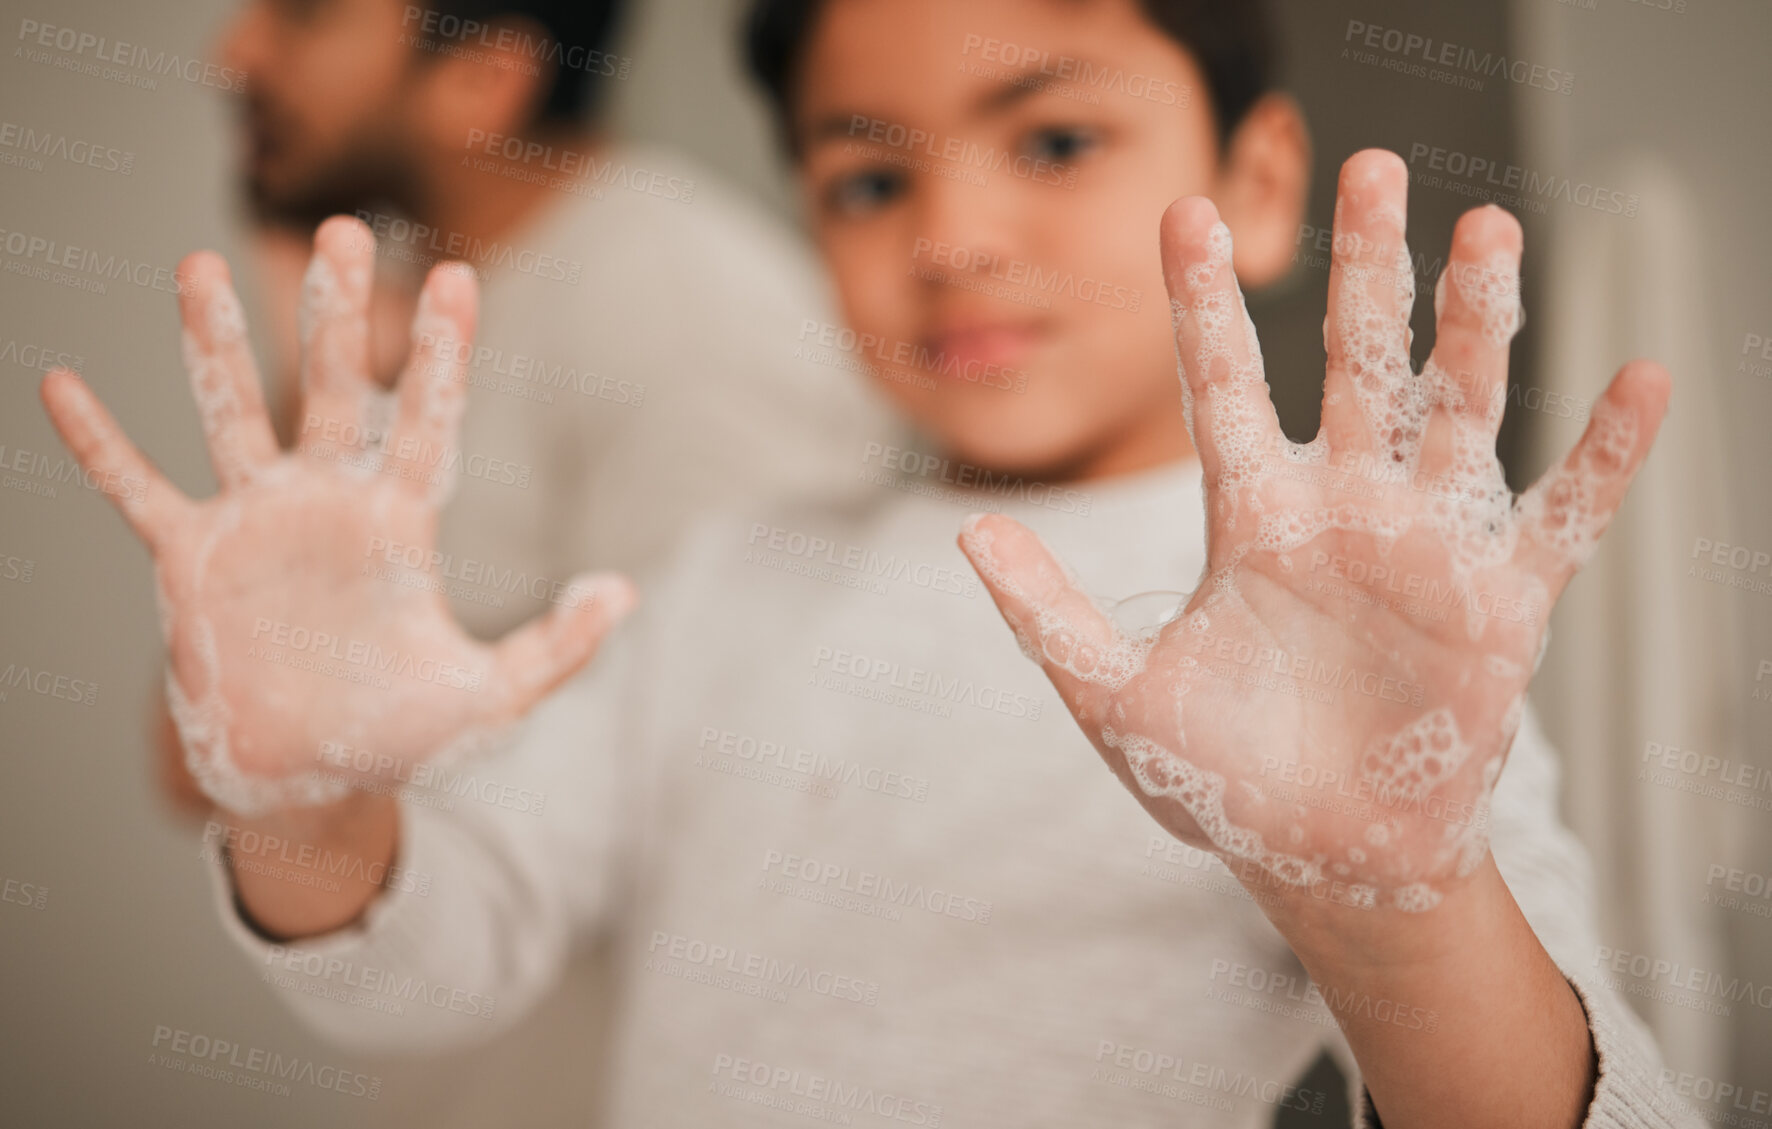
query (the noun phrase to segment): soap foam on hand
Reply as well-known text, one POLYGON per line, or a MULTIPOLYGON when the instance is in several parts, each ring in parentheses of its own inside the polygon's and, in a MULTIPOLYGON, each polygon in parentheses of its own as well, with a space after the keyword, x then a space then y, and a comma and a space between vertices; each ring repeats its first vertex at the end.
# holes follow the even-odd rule
POLYGON ((633 604, 632 585, 612 572, 579 577, 573 583, 591 598, 557 606, 492 645, 473 640, 455 623, 444 597, 419 569, 391 584, 365 568, 364 547, 391 536, 427 555, 445 495, 425 453, 454 448, 467 384, 452 344, 472 339, 477 299, 469 271, 446 265, 432 269, 421 297, 412 357, 394 397, 377 394, 367 370, 367 302, 374 247, 361 223, 336 217, 319 228, 302 304, 304 423, 296 450, 281 452, 269 425, 240 307, 220 258, 201 251, 180 263, 193 286, 181 295, 182 347, 221 491, 200 503, 181 493, 143 457, 78 375, 59 369, 46 376, 42 393, 52 421, 86 473, 139 487, 107 492, 154 556, 157 612, 168 650, 166 694, 192 777, 208 797, 237 816, 332 803, 356 787, 388 791, 384 766, 436 762, 483 748, 591 657, 603 633, 633 604), (340 745, 367 752, 366 766, 322 764, 323 750, 340 745))
POLYGON ((1414 270, 1403 236, 1406 170, 1393 155, 1361 154, 1344 165, 1337 205, 1323 430, 1308 444, 1293 443, 1277 428, 1256 336, 1232 270, 1232 234, 1202 200, 1179 201, 1164 219, 1164 248, 1185 418, 1204 467, 1208 573, 1182 607, 1155 626, 1129 627, 1094 602, 1038 537, 1005 517, 974 515, 959 538, 1030 658, 1042 664, 1111 767, 1118 763, 1156 818, 1183 840, 1255 869, 1283 887, 1333 888, 1345 905, 1427 911, 1486 857, 1489 799, 1520 721, 1553 597, 1591 551, 1647 447, 1660 406, 1631 390, 1626 371, 1597 405, 1587 434, 1569 459, 1516 500, 1493 450, 1508 344, 1521 325, 1518 225, 1497 209, 1479 209, 1462 219, 1434 297, 1439 340, 1419 376, 1409 356, 1414 270), (1318 566, 1326 559, 1353 562, 1330 579, 1318 566), (1321 469, 1308 482, 1282 472, 1301 465, 1321 469), (1267 771, 1275 753, 1294 771, 1267 771))

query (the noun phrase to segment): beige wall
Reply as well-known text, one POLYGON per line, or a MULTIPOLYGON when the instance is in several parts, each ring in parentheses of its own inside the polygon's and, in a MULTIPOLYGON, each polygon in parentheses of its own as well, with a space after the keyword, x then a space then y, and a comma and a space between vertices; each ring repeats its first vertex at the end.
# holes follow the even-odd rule
MULTIPOLYGON (((1693 556, 1707 542, 1772 553, 1772 445, 1772 359, 1742 355, 1751 335, 1772 338, 1772 228, 1765 213, 1772 158, 1767 142, 1772 83, 1764 52, 1772 39, 1772 7, 1754 0, 1599 1, 1592 7, 1516 0, 1520 54, 1559 60, 1580 77, 1579 96, 1532 113, 1520 106, 1522 149, 1531 168, 1582 177, 1642 196, 1640 214, 1625 221, 1575 209, 1541 228, 1549 258, 1538 270, 1550 323, 1537 341, 1547 382, 1591 393, 1628 356, 1651 355, 1666 362, 1676 381, 1669 423, 1600 557, 1574 584, 1553 622, 1553 645, 1533 693, 1568 761, 1565 809, 1596 857, 1604 945, 1718 975, 1717 991, 1757 990, 1758 1001, 1683 990, 1632 1000, 1659 1033, 1671 1069, 1753 1090, 1772 1089, 1772 898, 1749 895, 1772 869, 1772 673, 1760 675, 1760 663, 1772 658, 1772 596, 1712 581, 1693 571, 1696 562, 1738 583, 1753 577, 1693 556), (1641 777, 1649 742, 1727 761, 1734 784, 1722 785, 1723 771, 1641 777), (1685 785, 1709 785, 1723 794, 1696 794, 1667 787, 1668 776, 1685 785)), ((1536 470, 1574 438, 1573 426, 1547 418, 1530 462, 1536 470)), ((1669 979, 1625 978, 1634 990, 1667 989, 1669 979)))

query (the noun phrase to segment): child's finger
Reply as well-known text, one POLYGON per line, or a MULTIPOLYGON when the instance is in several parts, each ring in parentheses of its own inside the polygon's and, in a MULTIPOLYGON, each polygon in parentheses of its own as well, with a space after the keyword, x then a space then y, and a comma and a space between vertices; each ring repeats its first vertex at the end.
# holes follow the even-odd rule
POLYGON ((558 604, 547 613, 510 632, 493 647, 493 663, 489 673, 486 723, 503 723, 523 716, 544 696, 590 660, 604 636, 637 603, 637 594, 629 579, 617 573, 599 573, 575 578, 569 588, 583 593, 578 604, 558 604))
MULTIPOLYGON (((1436 407, 1461 431, 1486 444, 1490 458, 1503 414, 1507 382, 1509 342, 1520 325, 1519 269, 1522 245, 1522 230, 1513 216, 1492 205, 1466 212, 1455 227, 1451 251, 1435 292, 1436 326, 1435 346, 1422 376, 1434 393, 1436 407)), ((1438 428, 1423 470, 1437 470, 1458 455, 1449 433, 1442 437, 1438 428)))
POLYGON ((1264 373, 1259 345, 1231 264, 1231 236, 1210 200, 1198 196, 1179 199, 1165 211, 1160 230, 1161 255, 1171 304, 1188 423, 1206 481, 1221 489, 1233 489, 1254 479, 1282 437, 1264 373))
POLYGON ((973 514, 966 519, 957 543, 974 566, 1028 657, 1040 664, 1078 720, 1091 716, 1099 720, 1109 695, 1140 669, 1142 654, 1080 588, 1076 580, 1036 534, 1011 518, 995 514, 973 514))
POLYGON ((1659 428, 1671 390, 1671 378, 1661 365, 1641 360, 1625 364, 1596 403, 1586 430, 1561 464, 1548 470, 1518 501, 1525 563, 1543 579, 1554 597, 1589 557, 1623 499, 1659 428))
POLYGON ((1413 470, 1429 412, 1425 385, 1414 377, 1409 354, 1409 320, 1414 298, 1413 267, 1404 241, 1408 169, 1394 153, 1373 149, 1355 154, 1343 164, 1338 182, 1327 317, 1324 332, 1327 363, 1321 430, 1332 452, 1368 455, 1374 468, 1407 474, 1413 470))
POLYGON ((190 290, 181 292, 184 359, 218 481, 224 490, 239 487, 278 458, 278 446, 266 412, 258 370, 250 346, 245 319, 225 262, 212 252, 198 252, 183 259, 179 274, 192 280, 190 290))
POLYGON ((168 481, 144 457, 81 378, 70 370, 57 368, 46 375, 39 392, 55 428, 85 472, 85 478, 108 496, 152 552, 167 542, 195 509, 195 504, 168 481))
POLYGON ((462 359, 473 339, 477 315, 477 288, 472 269, 460 262, 445 262, 431 269, 421 293, 412 329, 412 354, 398 385, 398 405, 387 444, 384 468, 418 496, 437 501, 448 487, 457 460, 449 456, 451 445, 456 443, 467 394, 466 370, 462 359))
POLYGON ((368 313, 373 271, 375 238, 366 225, 352 217, 334 216, 322 223, 316 233, 312 258, 303 283, 300 316, 303 404, 298 433, 298 449, 313 455, 323 448, 340 451, 362 450, 374 437, 366 434, 367 410, 371 393, 368 340, 368 313))

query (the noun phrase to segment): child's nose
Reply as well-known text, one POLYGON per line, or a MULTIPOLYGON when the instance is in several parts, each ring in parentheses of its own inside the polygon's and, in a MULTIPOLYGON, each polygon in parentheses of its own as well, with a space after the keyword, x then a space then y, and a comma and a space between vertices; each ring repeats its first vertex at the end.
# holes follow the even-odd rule
POLYGON ((990 273, 1002 263, 1013 261, 1020 242, 1015 238, 1016 220, 1011 200, 991 186, 933 178, 921 196, 912 255, 916 267, 952 273, 990 273))

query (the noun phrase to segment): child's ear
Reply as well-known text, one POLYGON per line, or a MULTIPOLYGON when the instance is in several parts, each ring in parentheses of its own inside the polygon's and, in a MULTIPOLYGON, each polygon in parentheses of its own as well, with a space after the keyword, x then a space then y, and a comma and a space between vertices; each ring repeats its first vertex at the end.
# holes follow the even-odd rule
POLYGON ((1243 288, 1252 290, 1284 277, 1292 262, 1308 196, 1311 159, 1309 134, 1298 104, 1287 95, 1276 93, 1264 96, 1246 114, 1230 137, 1213 199, 1233 236, 1233 268, 1243 288))

